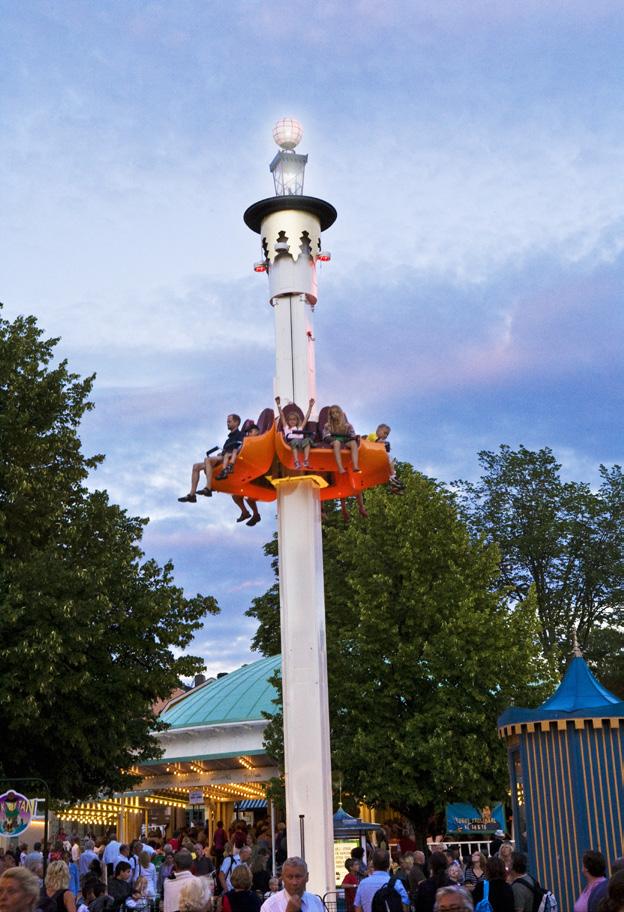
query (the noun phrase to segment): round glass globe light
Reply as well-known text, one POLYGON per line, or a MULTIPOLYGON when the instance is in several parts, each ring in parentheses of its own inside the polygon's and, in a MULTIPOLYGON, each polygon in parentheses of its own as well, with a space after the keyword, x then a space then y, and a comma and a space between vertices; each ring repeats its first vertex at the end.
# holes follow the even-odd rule
POLYGON ((295 148, 303 137, 303 128, 299 121, 293 118, 285 117, 277 121, 273 129, 273 138, 277 145, 286 150, 291 150, 295 148))

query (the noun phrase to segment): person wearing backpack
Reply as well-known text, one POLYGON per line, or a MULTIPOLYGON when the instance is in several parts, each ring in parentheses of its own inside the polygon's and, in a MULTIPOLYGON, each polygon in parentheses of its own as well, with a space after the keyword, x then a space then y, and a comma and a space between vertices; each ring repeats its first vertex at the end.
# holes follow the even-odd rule
MULTIPOLYGON (((476 911, 480 902, 486 898, 493 912, 515 912, 515 905, 514 894, 511 887, 506 881, 506 869, 503 860, 497 856, 487 858, 486 867, 486 880, 476 884, 472 894, 476 911), (485 897, 486 886, 489 896, 485 897)), ((488 912, 484 908, 479 912, 488 912)))
POLYGON ((389 875, 389 855, 386 851, 378 849, 373 853, 372 862, 373 872, 361 881, 357 889, 354 902, 355 912, 409 912, 409 897, 401 881, 397 877, 389 875))
POLYGON ((524 852, 514 851, 511 857, 511 867, 509 875, 509 880, 514 896, 514 900, 515 912, 533 912, 536 883, 534 878, 527 873, 527 856, 524 852))

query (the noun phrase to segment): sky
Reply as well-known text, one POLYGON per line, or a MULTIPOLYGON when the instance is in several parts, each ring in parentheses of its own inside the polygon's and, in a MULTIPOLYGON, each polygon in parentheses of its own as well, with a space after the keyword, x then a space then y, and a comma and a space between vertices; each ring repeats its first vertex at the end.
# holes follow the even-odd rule
POLYGON ((315 324, 319 402, 341 402, 357 430, 369 432, 382 420, 392 425, 393 453, 440 481, 479 477, 478 451, 501 445, 553 448, 568 478, 596 483, 599 464, 624 463, 622 431, 624 228, 624 21, 620 0, 391 0, 272 4, 246 0, 0 0, 2 83, 0 94, 0 293, 4 318, 33 313, 76 373, 97 375, 91 411, 80 429, 85 453, 106 453, 106 460, 90 481, 133 514, 151 517, 143 542, 146 556, 175 562, 175 581, 187 591, 216 595, 222 614, 209 619, 193 645, 212 675, 258 658, 249 651, 255 625, 243 612, 273 581, 262 547, 275 529, 274 506, 265 504, 259 526, 235 525, 236 508, 225 496, 181 506, 192 463, 225 438, 227 412, 254 417, 273 400, 274 341, 266 277, 252 272, 260 241, 241 220, 247 206, 274 193, 268 165, 276 150, 270 131, 278 117, 295 116, 305 127, 299 151, 309 154, 305 191, 335 204, 339 218, 322 239, 333 259, 320 267, 315 324))

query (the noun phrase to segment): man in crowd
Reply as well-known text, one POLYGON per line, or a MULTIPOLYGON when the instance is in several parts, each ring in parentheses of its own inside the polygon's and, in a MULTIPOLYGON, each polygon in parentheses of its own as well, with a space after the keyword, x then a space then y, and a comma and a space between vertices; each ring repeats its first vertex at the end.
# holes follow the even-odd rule
POLYGON ((457 885, 441 887, 437 892, 434 912, 472 912, 473 908, 473 902, 471 897, 467 891, 462 887, 457 885))
POLYGON ((85 839, 84 844, 84 850, 80 855, 79 863, 78 864, 80 877, 82 877, 88 873, 90 868, 91 863, 95 860, 99 860, 97 853, 94 850, 94 842, 90 839, 85 839))
MULTIPOLYGON (((390 880, 390 876, 388 872, 389 864, 389 856, 386 851, 378 849, 373 853, 372 862, 373 872, 361 881, 358 887, 355 898, 355 912, 371 912, 374 894, 390 880)), ((404 886, 399 879, 395 879, 394 888, 400 896, 404 912, 408 912, 410 905, 408 896, 404 886)))
MULTIPOLYGON (((610 880, 605 880, 598 883, 592 891, 588 901, 588 912, 598 912, 601 901, 607 896, 610 880)), ((611 865, 610 873, 611 877, 620 871, 624 870, 624 857, 618 857, 611 865)))
POLYGON ((252 851, 250 847, 243 845, 238 852, 229 857, 224 859, 221 869, 218 876, 224 894, 232 889, 231 874, 236 867, 242 864, 249 866, 249 862, 251 857, 252 851))
POLYGON ((25 864, 30 870, 34 870, 43 864, 42 842, 35 842, 33 846, 33 850, 26 855, 25 864))
POLYGON ((106 866, 109 878, 113 876, 115 864, 119 857, 121 844, 116 838, 116 834, 114 830, 112 830, 109 835, 109 839, 106 845, 103 855, 103 861, 106 866))
POLYGON ((191 853, 185 850, 175 852, 173 874, 171 878, 167 878, 163 883, 164 891, 164 901, 163 912, 179 912, 179 899, 181 890, 186 883, 195 878, 191 871, 193 860, 191 853))
POLYGON ((512 853, 511 860, 511 869, 508 876, 509 881, 511 885, 514 897, 514 904, 515 912, 532 912, 533 908, 535 881, 533 877, 527 873, 527 857, 524 853, 516 851, 512 853))
POLYGON ((261 908, 261 912, 325 912, 325 908, 320 898, 314 894, 307 892, 305 888, 309 876, 306 862, 298 857, 289 857, 282 864, 282 875, 283 889, 272 894, 266 899, 261 908))

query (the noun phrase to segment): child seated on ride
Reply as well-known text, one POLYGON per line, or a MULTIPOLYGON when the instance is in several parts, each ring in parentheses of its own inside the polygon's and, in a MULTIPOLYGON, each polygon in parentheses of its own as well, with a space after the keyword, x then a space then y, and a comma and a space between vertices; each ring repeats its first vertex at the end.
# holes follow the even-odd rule
POLYGON ((328 418, 323 430, 323 442, 333 448, 339 474, 345 474, 346 470, 343 465, 341 455, 341 449, 345 448, 350 450, 352 462, 353 471, 359 474, 358 444, 355 432, 342 409, 335 404, 329 407, 328 418))
MULTIPOLYGON (((262 520, 257 507, 257 500, 247 497, 246 502, 251 510, 251 514, 246 508, 245 503, 245 498, 241 495, 232 495, 232 499, 239 508, 241 512, 236 521, 238 523, 248 520, 245 525, 253 526, 262 520)), ((245 437, 259 435, 260 431, 256 424, 253 424, 246 429, 245 437)))
POLYGON ((297 412, 291 410, 286 416, 281 408, 280 397, 276 397, 275 401, 277 405, 282 427, 282 431, 284 438, 293 452, 294 468, 300 468, 300 464, 298 456, 298 451, 303 450, 303 467, 309 467, 309 456, 311 441, 305 430, 315 401, 312 397, 309 401, 308 411, 301 423, 297 412))
POLYGON ((406 487, 396 474, 396 465, 394 460, 390 455, 390 444, 388 439, 391 429, 389 425, 382 423, 377 427, 376 432, 369 434, 367 439, 373 442, 384 444, 388 456, 388 460, 390 467, 391 475, 388 482, 388 488, 391 493, 402 493, 406 487))
POLYGON ((211 488, 213 471, 217 466, 222 465, 224 470, 216 477, 220 479, 224 478, 233 471, 235 461, 243 442, 243 435, 240 429, 241 418, 236 414, 229 414, 227 418, 227 426, 229 433, 220 453, 212 457, 207 454, 204 461, 193 465, 192 471, 190 492, 185 496, 178 498, 178 502, 196 502, 196 496, 200 473, 204 471, 206 478, 206 487, 197 493, 207 496, 212 496, 211 488))

